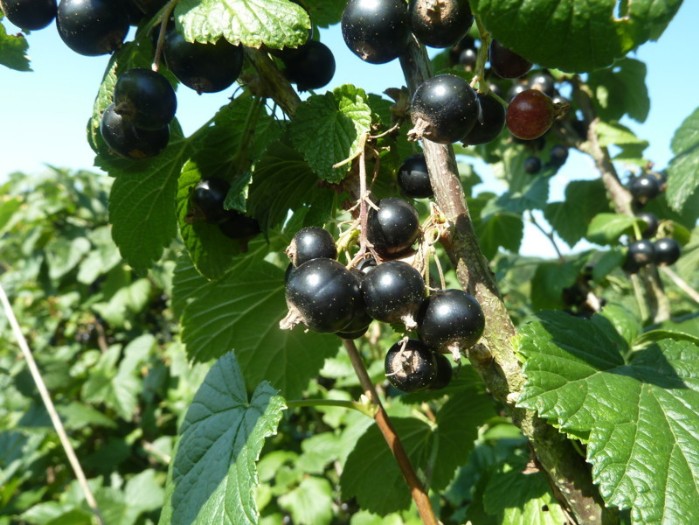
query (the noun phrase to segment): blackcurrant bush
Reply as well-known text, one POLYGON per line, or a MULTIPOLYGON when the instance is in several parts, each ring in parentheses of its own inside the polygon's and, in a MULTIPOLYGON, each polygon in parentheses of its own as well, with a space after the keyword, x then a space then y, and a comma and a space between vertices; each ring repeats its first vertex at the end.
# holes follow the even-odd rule
POLYGON ((149 130, 139 129, 116 112, 113 104, 106 109, 101 118, 100 127, 100 134, 111 151, 120 156, 131 159, 138 160, 153 157, 160 153, 167 145, 169 141, 169 125, 156 130, 149 130))
POLYGON ((678 260, 681 254, 680 244, 672 238, 662 238, 657 240, 653 243, 654 251, 654 262, 658 265, 672 265, 678 260))
POLYGON ((144 129, 158 129, 168 124, 174 117, 177 106, 176 94, 170 83, 162 74, 146 68, 132 68, 121 74, 117 79, 114 90, 114 98, 115 110, 124 118, 130 121, 137 127, 144 129))
POLYGON ((660 184, 657 177, 650 174, 643 174, 630 181, 629 190, 633 198, 637 204, 644 205, 649 201, 660 195, 660 184))
POLYGON ((525 159, 523 163, 525 172, 531 175, 537 174, 541 171, 542 165, 541 161, 538 157, 534 156, 530 156, 525 159))
POLYGON ((2 8, 5 15, 10 22, 24 30, 38 30, 47 26, 55 19, 57 11, 57 4, 56 0, 2 0, 2 8))
POLYGON ((460 77, 449 74, 441 74, 428 79, 418 86, 413 96, 411 104, 411 118, 415 126, 413 130, 417 138, 425 138, 438 143, 451 143, 462 139, 476 124, 480 111, 478 97, 467 81, 460 77))
POLYGON ((657 218, 653 213, 648 212, 637 213, 636 217, 644 221, 646 225, 642 230, 642 236, 645 238, 651 238, 655 236, 658 230, 659 223, 657 218))
POLYGON ((341 27, 344 40, 351 51, 364 61, 374 64, 386 63, 400 56, 406 49, 411 35, 408 10, 404 0, 349 0, 343 12, 341 23, 341 27))
POLYGON ((541 91, 550 97, 554 97, 555 93, 555 80, 547 71, 540 71, 531 76, 528 81, 528 88, 535 89, 541 91))
POLYGON ((208 43, 188 42, 173 28, 167 32, 163 49, 164 58, 168 67, 180 82, 199 93, 210 93, 219 92, 231 86, 238 77, 242 69, 244 54, 243 48, 237 45, 233 45, 221 37, 216 43, 208 43))
POLYGON ((448 351, 457 356, 472 346, 479 340, 483 333, 485 325, 485 317, 478 301, 471 295, 461 290, 455 289, 449 289, 433 293, 423 302, 418 315, 418 336, 426 344, 441 351, 448 351))
POLYGON ((236 210, 224 210, 223 217, 218 224, 220 231, 229 238, 244 240, 249 239, 257 235, 261 231, 259 223, 257 220, 242 213, 236 210))
POLYGON ((309 261, 292 270, 286 285, 286 298, 290 311, 298 314, 304 324, 313 331, 334 333, 342 330, 352 321, 357 305, 361 299, 359 280, 351 272, 334 259, 317 258, 309 261))
POLYGON ((337 256, 337 249, 332 235, 326 230, 322 228, 313 226, 300 229, 294 236, 286 252, 294 266, 298 266, 307 261, 317 258, 324 258, 335 259, 337 256))
POLYGON ((362 294, 367 312, 371 317, 382 322, 393 323, 403 322, 408 328, 415 328, 415 317, 426 294, 425 284, 419 271, 403 261, 390 261, 381 264, 366 274, 361 283, 362 294))
POLYGON ((468 0, 443 0, 439 3, 432 0, 411 0, 409 7, 412 32, 424 45, 439 48, 444 48, 454 45, 468 31, 473 22, 473 16, 471 12, 468 0))
POLYGON ((409 393, 427 389, 433 384, 437 369, 436 354, 429 349, 425 344, 418 340, 407 339, 392 345, 385 357, 385 373, 388 380, 394 387, 403 392, 409 393))
POLYGON ((502 78, 517 78, 527 73, 532 65, 528 60, 507 48, 493 38, 489 50, 489 59, 493 72, 502 78))
POLYGON ((654 262, 655 258, 655 248, 652 242, 646 239, 637 241, 631 243, 628 248, 626 258, 624 264, 624 269, 630 273, 636 273, 640 268, 648 265, 654 262))
POLYGON ((310 40, 291 54, 282 54, 281 58, 285 68, 284 73, 289 81, 296 84, 299 91, 318 89, 327 85, 332 79, 335 73, 336 65, 333 53, 325 44, 315 40, 310 40))
POLYGON ((190 211, 195 218, 199 217, 209 223, 221 223, 226 217, 224 205, 230 186, 229 182, 219 177, 211 177, 199 181, 192 190, 189 197, 190 211))
POLYGON ((470 145, 485 144, 490 142, 497 138, 502 131, 505 125, 505 109, 503 105, 491 96, 478 93, 478 99, 481 110, 481 112, 473 128, 462 139, 464 144, 470 145))
POLYGON ((433 196, 433 192, 425 159, 424 154, 416 154, 405 159, 399 168, 397 174, 397 183, 403 195, 412 198, 428 198, 433 196))
POLYGON ((58 5, 56 20, 58 32, 65 44, 76 53, 88 56, 95 56, 109 53, 119 48, 122 44, 127 34, 129 27, 128 13, 123 7, 120 0, 61 0, 58 5))
POLYGON ((544 135, 552 126, 555 116, 554 106, 551 98, 537 90, 527 89, 516 95, 510 102, 506 112, 506 124, 513 136, 525 140, 534 140, 544 135))
POLYGON ((368 213, 367 226, 367 237, 376 252, 384 257, 396 256, 406 252, 418 237, 420 230, 419 217, 415 208, 405 200, 389 197, 378 201, 378 209, 370 208, 368 213))
POLYGON ((552 147, 550 153, 550 164, 555 167, 561 167, 566 162, 569 153, 568 148, 562 145, 557 144, 552 147))
POLYGON ((435 353, 436 368, 435 375, 429 386, 429 390, 439 390, 447 387, 450 383, 453 375, 453 371, 451 363, 447 357, 440 353, 435 353))

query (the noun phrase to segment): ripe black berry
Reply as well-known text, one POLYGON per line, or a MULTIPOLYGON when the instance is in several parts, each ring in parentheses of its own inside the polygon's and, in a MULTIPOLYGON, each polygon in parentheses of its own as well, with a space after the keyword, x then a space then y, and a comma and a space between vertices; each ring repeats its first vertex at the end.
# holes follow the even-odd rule
POLYGON ((431 0, 411 0, 409 5, 411 27, 414 34, 422 44, 432 47, 441 48, 448 47, 456 43, 469 29, 473 22, 473 16, 471 12, 468 0, 444 0, 438 3, 431 0))
POLYGON ((402 321, 409 329, 415 327, 415 316, 426 294, 425 284, 421 275, 415 268, 402 261, 390 261, 381 264, 365 275, 361 285, 362 293, 367 313, 374 319, 389 323, 398 323, 402 321))
POLYGON ((332 235, 325 229, 318 227, 306 227, 299 230, 294 236, 286 252, 294 266, 299 266, 305 262, 317 258, 322 258, 335 259, 337 256, 337 249, 332 235))
POLYGON ((646 225, 642 230, 642 236, 645 238, 650 238, 654 237, 658 230, 659 223, 657 218, 653 213, 648 212, 637 213, 636 217, 644 221, 646 225))
POLYGON ((188 42, 173 27, 166 35, 163 51, 165 60, 168 67, 180 82, 199 93, 212 93, 221 91, 229 87, 238 77, 242 69, 244 54, 243 47, 231 44, 221 37, 215 44, 208 43, 188 42))
POLYGON ((436 370, 435 375, 429 386, 429 390, 439 390, 448 386, 451 381, 453 374, 453 370, 449 359, 444 355, 440 353, 435 353, 436 370))
POLYGON ((648 201, 653 199, 660 194, 660 184, 657 177, 650 174, 643 174, 630 181, 629 190, 637 203, 644 206, 648 201))
POLYGON ((320 258, 308 261, 291 271, 286 286, 286 298, 290 311, 296 312, 307 327, 312 330, 319 332, 337 332, 344 329, 352 320, 357 305, 361 300, 359 282, 357 278, 339 262, 331 259, 320 258))
POLYGON ((2 0, 2 8, 5 15, 10 22, 24 30, 38 30, 47 26, 54 20, 57 10, 56 0, 2 0))
POLYGON ((489 58, 492 70, 499 76, 503 78, 517 78, 527 73, 533 64, 518 54, 505 47, 496 40, 492 40, 489 50, 489 58))
POLYGON ((327 85, 332 79, 335 73, 336 65, 334 56, 329 47, 318 41, 310 40, 294 52, 287 54, 283 53, 279 55, 285 67, 285 75, 290 82, 296 83, 299 91, 318 89, 327 85))
POLYGON ((350 50, 364 61, 374 64, 386 63, 400 56, 406 50, 410 35, 409 18, 407 6, 403 0, 349 0, 342 15, 341 26, 343 37, 350 50))
POLYGON ((117 79, 114 90, 114 102, 116 112, 139 128, 146 129, 158 129, 170 123, 176 113, 177 103, 175 92, 168 80, 162 74, 146 68, 132 68, 121 74, 117 79))
MULTIPOLYGON (((366 311, 366 306, 360 296, 360 300, 355 301, 355 307, 350 322, 341 330, 335 333, 338 337, 345 339, 356 339, 365 334, 369 327, 372 319, 366 311)), ((361 271, 355 269, 350 271, 357 280, 358 286, 361 286, 364 275, 361 271)))
POLYGON ((127 12, 118 0, 61 0, 58 5, 56 20, 59 35, 67 46, 75 52, 87 56, 95 56, 109 53, 119 48, 127 34, 129 27, 129 20, 127 12))
POLYGON ((655 258, 655 250, 654 245, 651 241, 643 239, 632 243, 628 247, 626 259, 623 266, 626 271, 630 273, 636 273, 640 268, 648 265, 654 262, 655 258))
POLYGON ((232 239, 237 239, 244 240, 249 239, 260 233, 260 226, 257 220, 242 213, 236 210, 224 210, 223 214, 223 218, 218 224, 220 230, 223 234, 232 239))
POLYGON ((412 198, 428 198, 433 196, 433 192, 425 159, 424 154, 417 154, 406 158, 397 171, 397 183, 403 195, 412 198))
POLYGON ((462 290, 450 289, 433 293, 421 306, 418 318, 418 334, 421 340, 429 346, 444 351, 448 351, 457 356, 463 351, 474 345, 482 335, 485 327, 485 318, 479 303, 475 298, 462 290))
POLYGON ((411 204, 404 200, 396 198, 384 198, 378 202, 378 210, 370 207, 367 222, 367 237, 376 252, 385 257, 398 255, 408 250, 417 238, 420 232, 419 217, 417 212, 411 204))
POLYGON ((491 96, 478 93, 478 99, 481 111, 477 121, 472 129, 463 138, 463 143, 472 145, 489 143, 499 136, 505 125, 505 109, 503 105, 491 96))
POLYGON ((477 94, 465 79, 450 74, 442 74, 425 80, 416 90, 413 96, 411 104, 411 116, 414 126, 413 133, 419 138, 425 138, 438 143, 448 143, 455 142, 463 138, 476 124, 480 111, 477 94))
POLYGON ((437 368, 436 355, 421 341, 409 339, 393 344, 385 356, 385 371, 388 381, 396 388, 406 393, 414 392, 426 389, 431 386, 436 376, 437 368))
POLYGON ((550 128, 553 123, 555 116, 554 106, 551 98, 538 90, 526 89, 514 97, 509 103, 506 114, 507 127, 515 137, 525 140, 534 140, 544 135, 550 128))
POLYGON ((224 206, 226 197, 230 188, 230 184, 226 180, 216 177, 211 177, 202 180, 195 185, 191 192, 189 202, 191 207, 190 211, 196 217, 200 217, 209 223, 221 223, 226 217, 224 206))
POLYGON ((169 141, 169 126, 154 130, 139 129, 116 112, 113 104, 106 109, 101 118, 100 127, 100 133, 103 139, 112 152, 126 158, 138 160, 155 156, 165 148, 169 141))
POLYGON ((523 164, 525 172, 531 175, 537 174, 541 171, 542 165, 541 161, 538 157, 534 156, 530 156, 525 159, 523 164))
POLYGON ((654 251, 654 262, 658 265, 670 265, 675 263, 679 258, 681 254, 680 245, 673 238, 662 238, 657 240, 653 243, 654 251))
POLYGON ((562 145, 557 144, 552 147, 550 153, 550 164, 555 167, 559 167, 563 165, 566 161, 568 157, 568 148, 562 145))
POLYGON ((472 65, 475 64, 475 58, 477 55, 477 50, 475 46, 475 40, 468 35, 463 37, 460 41, 451 47, 448 54, 450 64, 453 65, 459 64, 464 65, 468 65, 461 62, 461 57, 463 53, 468 51, 468 54, 474 56, 474 61, 472 65))
POLYGON ((540 71, 529 78, 528 83, 529 88, 541 91, 550 97, 554 97, 555 93, 555 80, 547 71, 540 71))

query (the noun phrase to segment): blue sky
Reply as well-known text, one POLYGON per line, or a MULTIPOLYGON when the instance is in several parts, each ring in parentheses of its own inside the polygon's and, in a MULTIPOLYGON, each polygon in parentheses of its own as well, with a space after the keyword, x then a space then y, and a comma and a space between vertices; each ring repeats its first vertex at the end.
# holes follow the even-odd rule
MULTIPOLYGON (((85 57, 71 52, 59 38, 54 25, 28 35, 33 73, 20 73, 0 66, 0 178, 12 171, 40 172, 48 165, 70 168, 93 168, 93 154, 87 143, 85 131, 95 95, 109 57, 85 57)), ((625 122, 641 137, 651 142, 647 155, 661 169, 671 159, 670 142, 675 129, 699 104, 699 71, 696 54, 699 49, 699 0, 689 0, 684 2, 678 14, 658 42, 644 44, 633 56, 647 63, 648 69, 647 83, 651 98, 651 110, 646 123, 625 122)), ((402 78, 398 61, 379 66, 363 63, 347 49, 337 27, 321 33, 321 40, 333 49, 338 66, 332 86, 355 82, 369 91, 379 93, 402 78)), ((182 86, 178 92, 178 117, 186 133, 190 133, 203 123, 225 102, 232 90, 223 93, 198 95, 182 86)), ((566 181, 575 178, 588 178, 594 168, 586 159, 574 155, 567 164, 554 193, 561 194, 566 181)), ((7 21, 3 21, 10 31, 16 31, 7 21)))

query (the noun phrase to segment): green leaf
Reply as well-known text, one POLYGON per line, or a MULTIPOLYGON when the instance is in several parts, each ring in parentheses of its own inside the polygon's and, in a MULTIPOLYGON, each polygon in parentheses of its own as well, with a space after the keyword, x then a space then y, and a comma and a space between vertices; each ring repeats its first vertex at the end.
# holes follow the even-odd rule
POLYGON ((576 281, 584 263, 578 260, 564 262, 558 261, 548 261, 540 262, 537 267, 533 278, 531 282, 531 299, 532 305, 535 310, 546 309, 558 309, 563 308, 563 290, 568 287, 572 286, 576 281))
POLYGON ((296 488, 281 496, 278 500, 280 507, 290 512, 293 522, 300 525, 321 525, 330 524, 333 518, 333 488, 326 479, 317 477, 306 477, 296 488))
POLYGON ((587 234, 588 225, 597 214, 611 211, 605 189, 601 180, 581 180, 571 181, 566 188, 564 202, 552 202, 544 209, 544 215, 547 220, 554 228, 557 233, 571 248, 587 234))
POLYGON ((593 218, 588 227, 586 236, 588 240, 595 243, 604 245, 609 244, 617 244, 620 237, 633 231, 633 225, 637 223, 637 219, 631 216, 611 213, 600 213, 593 218))
POLYGON ((249 213, 259 221, 263 231, 282 225, 287 219, 290 211, 309 210, 304 225, 322 225, 332 215, 335 191, 322 185, 320 180, 298 152, 283 142, 275 142, 256 165, 253 181, 249 188, 248 201, 249 213))
POLYGON ((119 168, 110 169, 110 175, 116 176, 110 195, 109 206, 110 221, 113 225, 112 236, 125 260, 138 271, 144 271, 162 256, 163 250, 177 235, 176 204, 177 182, 183 165, 189 156, 191 151, 188 140, 171 140, 170 145, 159 155, 151 159, 122 163, 119 168))
POLYGON ((257 484, 256 462, 266 438, 275 434, 284 409, 284 401, 268 383, 263 382, 257 385, 252 395, 248 397, 246 385, 234 354, 230 352, 217 361, 207 375, 186 415, 180 433, 180 440, 168 475, 165 504, 159 523, 166 524, 208 525, 214 523, 222 525, 240 525, 257 523, 258 513, 254 497, 254 490, 257 484))
POLYGON ((313 171, 321 178, 335 184, 343 179, 351 167, 351 162, 337 168, 332 167, 359 154, 363 145, 363 135, 369 132, 372 114, 365 91, 350 85, 344 85, 322 95, 313 95, 300 105, 290 128, 290 132, 294 147, 301 152, 313 171))
POLYGON ((58 237, 51 240, 46 246, 46 258, 49 268, 49 277, 52 279, 59 279, 75 268, 90 250, 90 243, 85 237, 77 237, 73 239, 68 239, 64 237, 58 237))
POLYGON ((614 145, 622 147, 631 146, 643 150, 648 147, 648 142, 639 138, 627 127, 622 125, 617 122, 610 122, 598 121, 595 126, 595 130, 599 138, 600 146, 607 147, 614 145))
POLYGON ((305 0, 304 5, 307 9, 313 23, 321 27, 327 27, 340 22, 342 14, 346 5, 346 0, 305 0))
POLYGON ((308 30, 311 26, 308 14, 301 6, 287 0, 181 0, 175 9, 176 22, 181 25, 185 39, 191 42, 213 43, 222 37, 234 45, 240 44, 247 47, 258 48, 264 45, 269 48, 278 49, 285 47, 298 47, 308 39, 308 30))
POLYGON ((15 70, 24 72, 31 71, 30 63, 27 55, 28 47, 28 43, 25 36, 21 33, 14 35, 9 35, 4 25, 0 24, 0 64, 15 70))
POLYGON ((693 217, 695 221, 699 213, 699 176, 696 175, 699 171, 699 107, 691 115, 684 120, 673 136, 671 146, 675 157, 671 160, 668 170, 668 178, 666 194, 667 200, 671 208, 679 213, 685 210, 693 210, 693 217))
POLYGON ((284 290, 283 270, 263 260, 265 252, 245 258, 220 280, 198 288, 192 300, 185 308, 182 320, 183 339, 187 346, 188 355, 199 362, 219 357, 233 348, 247 381, 255 383, 266 379, 290 398, 298 397, 311 378, 316 376, 326 358, 334 354, 339 346, 339 339, 331 334, 305 333, 301 327, 291 330, 280 330, 279 322, 287 312, 284 290))
POLYGON ((699 488, 696 481, 699 476, 699 420, 696 416, 699 406, 699 346, 690 340, 666 338, 648 342, 625 358, 628 346, 605 319, 596 316, 591 320, 580 319, 557 312, 542 314, 540 321, 522 327, 516 345, 525 360, 524 371, 528 379, 519 402, 520 406, 535 410, 563 431, 587 442, 587 459, 593 466, 593 477, 608 505, 631 509, 632 522, 636 524, 667 523, 694 523, 699 521, 699 508, 685 503, 699 498, 699 488))
POLYGON ((499 247, 502 247, 516 254, 519 250, 523 236, 524 225, 521 216, 512 213, 504 212, 488 214, 475 224, 481 249, 486 258, 491 259, 496 255, 499 247))
POLYGON ((636 0, 620 4, 615 0, 542 0, 538 1, 508 0, 472 0, 471 7, 496 39, 533 62, 545 67, 581 72, 607 66, 633 49, 647 41, 657 39, 680 7, 682 0, 670 0, 663 2, 652 0, 636 0))
POLYGON ((612 67, 590 72, 587 83, 595 95, 592 99, 598 114, 604 121, 618 121, 625 115, 641 123, 645 121, 650 109, 650 100, 645 82, 647 67, 643 62, 629 58, 624 58, 615 62, 612 67))

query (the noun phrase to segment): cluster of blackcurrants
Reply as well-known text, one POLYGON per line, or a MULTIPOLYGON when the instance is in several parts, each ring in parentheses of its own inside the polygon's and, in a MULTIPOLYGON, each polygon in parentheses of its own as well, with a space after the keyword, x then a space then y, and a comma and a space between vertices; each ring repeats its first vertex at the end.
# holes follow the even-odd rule
MULTIPOLYGON (((410 331, 417 330, 417 338, 405 338, 392 346, 385 358, 386 375, 392 385, 405 392, 441 388, 447 385, 451 378, 451 366, 444 353, 458 356, 476 343, 483 333, 485 321, 480 305, 474 297, 459 289, 440 290, 430 294, 420 271, 402 259, 413 252, 413 245, 421 233, 418 213, 412 204, 402 198, 388 197, 380 200, 367 211, 366 237, 380 261, 369 254, 351 269, 337 262, 337 249, 332 234, 320 227, 306 227, 297 232, 287 250, 291 261, 286 278, 286 298, 291 316, 313 331, 334 333, 345 340, 362 337, 373 320, 403 326, 410 331)), ((424 156, 416 155, 405 160, 398 173, 398 184, 405 195, 414 199, 432 196, 424 156)))
POLYGON ((623 265, 624 270, 630 273, 636 273, 642 268, 651 264, 660 265, 670 265, 676 262, 682 253, 679 243, 671 237, 656 238, 659 228, 658 218, 653 213, 640 211, 648 202, 656 198, 665 190, 666 182, 666 175, 662 172, 649 171, 632 178, 629 183, 628 188, 632 196, 634 209, 637 211, 636 216, 644 222, 645 226, 641 232, 642 239, 631 242, 628 247, 626 258, 623 265))
MULTIPOLYGON (((552 99, 539 89, 527 89, 517 94, 505 108, 498 100, 489 94, 475 92, 466 80, 453 74, 441 74, 426 80, 416 89, 411 102, 411 115, 414 125, 411 136, 416 139, 424 138, 439 143, 451 143, 460 141, 467 145, 488 143, 496 138, 506 125, 513 136, 523 140, 533 140, 543 135, 552 125, 556 117, 556 107, 552 99)), ((411 0, 408 6, 403 0, 349 0, 343 14, 341 24, 344 39, 349 48, 364 61, 376 64, 386 63, 405 54, 413 36, 427 46, 445 48, 453 46, 463 39, 474 20, 467 0, 446 0, 436 3, 431 0, 411 0)), ((494 41, 489 49, 491 68, 504 78, 514 78, 524 75, 531 67, 531 63, 494 41)))

